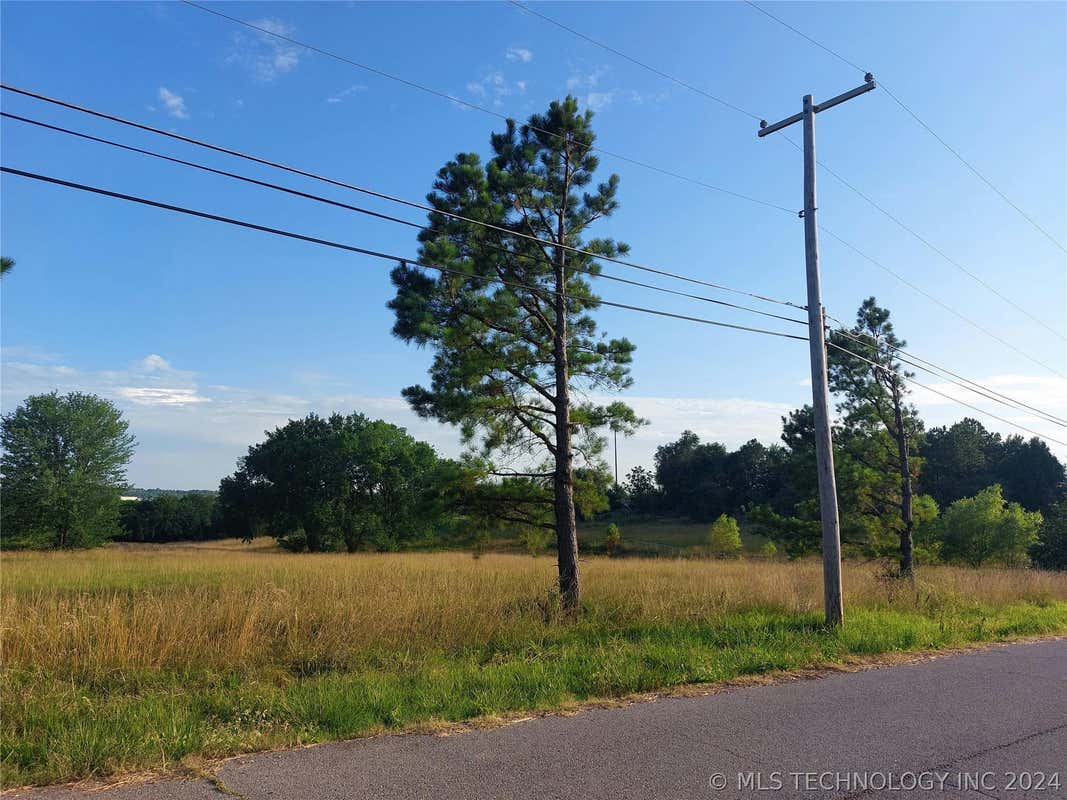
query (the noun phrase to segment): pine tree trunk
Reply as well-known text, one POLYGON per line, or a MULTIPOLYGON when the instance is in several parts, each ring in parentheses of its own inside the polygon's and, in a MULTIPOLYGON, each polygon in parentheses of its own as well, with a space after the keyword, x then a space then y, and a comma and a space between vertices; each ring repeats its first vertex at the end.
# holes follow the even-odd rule
POLYGON ((903 525, 900 535, 900 576, 912 578, 914 574, 913 557, 913 532, 914 528, 912 486, 909 461, 907 434, 905 429, 901 404, 902 400, 898 385, 894 383, 892 394, 893 399, 895 426, 894 436, 896 440, 898 452, 898 465, 901 481, 901 510, 903 525))
MULTIPOLYGON (((573 492, 573 458, 571 442, 568 346, 568 320, 566 296, 566 251, 561 247, 555 247, 555 294, 554 298, 555 326, 553 343, 555 375, 555 442, 554 505, 557 542, 559 583, 561 602, 564 611, 572 613, 578 608, 580 597, 578 550, 573 492)), ((565 203, 562 203, 557 216, 557 243, 565 243, 565 203)), ((564 186, 569 186, 569 174, 564 186)))

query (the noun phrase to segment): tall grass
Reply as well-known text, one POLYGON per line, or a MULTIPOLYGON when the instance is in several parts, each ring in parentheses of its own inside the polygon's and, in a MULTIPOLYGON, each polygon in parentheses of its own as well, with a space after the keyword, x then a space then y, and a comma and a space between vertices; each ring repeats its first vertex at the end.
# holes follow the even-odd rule
POLYGON ((583 563, 583 612, 576 622, 560 619, 553 592, 555 565, 551 558, 493 554, 477 559, 462 553, 294 555, 226 543, 209 547, 114 547, 91 552, 3 554, 0 599, 3 669, 0 757, 6 785, 110 774, 136 768, 164 768, 191 754, 218 755, 423 723, 559 705, 567 702, 824 662, 858 654, 943 646, 1024 634, 1067 632, 1067 575, 1018 570, 922 569, 915 588, 883 577, 878 565, 845 565, 847 627, 838 634, 819 627, 822 590, 819 562, 684 561, 593 558, 583 563))

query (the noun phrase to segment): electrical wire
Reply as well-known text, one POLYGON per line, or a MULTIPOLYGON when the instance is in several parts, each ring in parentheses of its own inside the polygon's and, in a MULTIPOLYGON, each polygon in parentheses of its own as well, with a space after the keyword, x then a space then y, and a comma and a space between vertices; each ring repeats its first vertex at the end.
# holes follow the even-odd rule
MULTIPOLYGON (((337 53, 300 40, 190 0, 181 0, 186 5, 272 37, 289 43, 412 88, 503 120, 511 120, 508 115, 479 104, 363 63, 337 53)), ((792 214, 793 209, 722 187, 597 146, 592 145, 589 149, 619 160, 749 202, 792 214)), ((531 130, 565 141, 565 137, 555 132, 527 124, 531 130)))
MULTIPOLYGON (((1046 323, 1027 309, 1009 298, 984 279, 954 259, 823 162, 817 160, 817 164, 842 184, 926 247, 1028 318, 1062 340, 1067 341, 1067 336, 1046 323)), ((531 9, 516 0, 508 0, 511 4, 605 50, 696 93, 711 99, 753 119, 762 119, 758 115, 727 102, 695 86, 582 33, 546 15, 531 9)), ((749 6, 771 18, 865 75, 867 71, 762 8, 751 0, 744 0, 749 6)), ((949 148, 952 152, 1014 207, 1022 213, 1018 208, 955 151, 949 148)), ((923 126, 928 127, 897 98, 890 93, 891 97, 916 118, 923 126)), ((803 149, 788 136, 783 137, 798 150, 803 149)), ((1043 228, 1037 228, 1063 249, 1043 228)))
MULTIPOLYGON (((914 111, 892 92, 881 79, 878 84, 893 101, 973 174, 1010 206, 1033 227, 1063 252, 1067 252, 1067 248, 1028 214, 941 136, 914 111)), ((848 66, 862 73, 867 71, 841 54, 806 34, 760 6, 752 0, 743 0, 747 5, 821 49, 848 66)))
MULTIPOLYGON (((171 156, 147 149, 125 144, 6 112, 0 112, 1 117, 158 159, 172 163, 329 205, 409 227, 442 235, 453 241, 452 235, 447 231, 321 196, 171 156)), ((674 295, 702 301, 771 318, 806 326, 806 321, 767 312, 738 304, 646 283, 570 265, 568 271, 674 295)), ((518 258, 544 262, 544 257, 518 253, 506 247, 481 241, 478 245, 518 258)))
POLYGON ((1067 377, 1067 374, 1035 358, 1021 349, 923 289, 892 269, 872 257, 824 226, 819 225, 819 230, 826 234, 859 256, 895 278, 899 281, 968 324, 988 337, 996 341, 1036 365, 1060 377, 1067 377))
MULTIPOLYGON (((548 297, 561 296, 558 292, 502 279, 474 276, 469 273, 374 250, 236 219, 66 180, 0 165, 0 172, 112 198, 288 238, 381 259, 438 271, 446 274, 519 288, 548 297)), ((601 300, 594 301, 600 305, 702 324, 807 342, 807 337, 782 332, 756 328, 611 301, 601 300)), ((911 378, 905 378, 910 382, 975 411, 1054 443, 1067 446, 1067 442, 1063 442, 959 400, 911 378)), ((868 363, 877 369, 886 370, 884 366, 829 341, 828 345, 868 363)))
MULTIPOLYGON (((175 205, 18 169, 7 166, 0 166, 0 172, 165 210, 301 241, 368 256, 434 270, 471 280, 481 281, 522 289, 548 297, 558 297, 561 293, 513 281, 476 275, 406 257, 272 227, 175 205)), ((590 301, 594 304, 731 329, 803 341, 807 341, 807 337, 770 330, 757 328, 600 299, 590 301)))
POLYGON ((528 14, 539 18, 551 24, 651 72, 695 93, 699 94, 720 104, 729 109, 745 115, 759 122, 761 117, 694 85, 656 68, 568 26, 551 17, 539 12, 516 0, 509 0, 510 4, 528 14))
POLYGON ((427 205, 328 177, 305 170, 169 131, 45 95, 26 89, 0 83, 1 89, 55 105, 197 146, 323 182, 380 199, 463 221, 537 243, 663 276, 788 307, 807 309, 802 305, 656 268, 617 258, 601 255, 594 252, 544 239, 427 205))
POLYGON ((969 379, 963 377, 943 367, 915 356, 902 349, 879 338, 876 344, 870 338, 866 339, 856 335, 843 326, 832 331, 865 346, 880 346, 894 351, 898 360, 905 364, 945 380, 957 386, 968 390, 988 399, 1016 410, 1021 410, 1036 413, 1045 421, 1058 426, 1067 428, 1067 421, 1050 413, 1024 403, 1013 398, 969 379), (946 378, 946 374, 953 377, 946 378))
MULTIPOLYGON (((904 380, 941 396, 951 401, 1006 424, 1029 433, 1037 437, 1067 447, 1067 442, 1059 440, 1038 432, 961 400, 938 390, 911 377, 904 380)), ((885 372, 891 371, 884 366, 831 342, 826 342, 829 346, 853 356, 879 370, 885 372)))
POLYGON ((886 209, 822 161, 816 161, 821 168, 899 227, 940 257, 1000 299, 1017 310, 1031 320, 1062 340, 1067 341, 1067 336, 1053 328, 1028 310, 1005 295, 981 277, 957 261, 886 209))

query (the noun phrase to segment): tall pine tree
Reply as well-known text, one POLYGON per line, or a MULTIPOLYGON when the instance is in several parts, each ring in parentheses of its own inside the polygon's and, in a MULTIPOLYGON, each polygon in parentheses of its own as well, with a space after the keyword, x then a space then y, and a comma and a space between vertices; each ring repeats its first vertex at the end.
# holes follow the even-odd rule
POLYGON ((873 456, 876 463, 882 460, 879 456, 889 456, 885 468, 894 470, 899 477, 900 539, 900 575, 906 577, 913 576, 913 536, 914 532, 913 481, 918 472, 919 462, 912 454, 923 427, 915 408, 906 401, 908 390, 904 380, 912 375, 905 371, 896 351, 907 343, 896 336, 888 310, 878 306, 875 298, 870 297, 863 302, 857 313, 856 324, 849 332, 834 331, 830 338, 829 365, 829 387, 843 398, 837 409, 843 414, 845 433, 859 443, 873 443, 876 448, 878 427, 885 428, 895 447, 895 452, 867 454, 866 458, 857 457, 869 466, 873 456))
POLYGON ((617 210, 618 175, 593 186, 597 164, 591 111, 579 112, 577 100, 568 96, 520 127, 509 119, 506 132, 491 135, 492 160, 484 164, 475 153, 462 153, 439 170, 429 201, 437 211, 429 213, 430 229, 420 233, 419 261, 454 271, 437 275, 402 262, 391 274, 398 293, 389 306, 396 312, 395 336, 435 350, 428 387, 412 386, 402 392, 418 415, 459 426, 466 442, 480 442, 484 456, 513 464, 542 457, 546 466, 522 475, 542 485, 551 508, 558 549, 559 586, 563 607, 573 611, 580 600, 574 490, 574 458, 595 463, 605 441, 595 431, 611 424, 628 433, 640 422, 624 403, 576 402, 571 395, 588 390, 617 391, 630 386, 629 367, 634 347, 628 340, 599 337, 592 313, 599 305, 586 274, 600 272, 596 257, 569 248, 614 258, 629 247, 609 239, 586 239, 588 227, 617 210), (475 225, 460 217, 491 224, 494 228, 475 225))

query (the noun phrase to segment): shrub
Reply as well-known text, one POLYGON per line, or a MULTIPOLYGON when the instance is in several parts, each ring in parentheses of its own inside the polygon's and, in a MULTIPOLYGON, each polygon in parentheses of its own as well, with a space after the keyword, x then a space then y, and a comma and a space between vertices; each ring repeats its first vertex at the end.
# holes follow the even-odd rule
POLYGON ((770 541, 766 541, 759 549, 759 554, 764 557, 770 558, 777 555, 778 549, 774 543, 770 541))
POLYGON ((1014 567, 1029 564, 1028 550, 1036 543, 1043 520, 1040 512, 1028 512, 1017 503, 1006 503, 1000 484, 995 484, 981 491, 973 497, 957 500, 944 511, 940 521, 941 555, 946 561, 961 562, 975 566, 996 562, 1014 567))
POLYGON ((709 548, 712 553, 719 555, 734 555, 740 552, 742 546, 739 527, 736 519, 725 514, 721 514, 715 521, 710 528, 707 539, 709 548))
POLYGON ((604 546, 609 556, 615 556, 620 546, 622 537, 619 527, 614 523, 610 523, 607 528, 604 540, 604 546))

